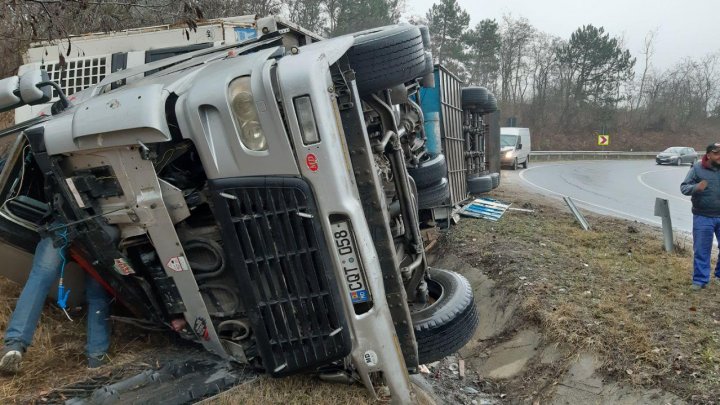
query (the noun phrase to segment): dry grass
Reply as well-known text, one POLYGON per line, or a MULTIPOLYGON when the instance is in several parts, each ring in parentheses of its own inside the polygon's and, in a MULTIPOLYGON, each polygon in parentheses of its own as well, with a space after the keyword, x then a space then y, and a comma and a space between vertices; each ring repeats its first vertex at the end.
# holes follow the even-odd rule
POLYGON ((216 398, 205 402, 209 404, 226 405, 236 404, 251 405, 280 404, 309 405, 321 404, 356 405, 376 403, 367 390, 359 384, 349 385, 328 383, 309 376, 297 376, 280 379, 274 379, 267 377, 262 377, 251 383, 243 385, 222 394, 216 398))
MULTIPOLYGON (((54 307, 46 306, 41 317, 32 345, 24 356, 21 371, 17 376, 0 375, 0 404, 13 403, 23 403, 38 397, 52 389, 83 380, 97 373, 87 369, 84 348, 86 339, 85 334, 85 323, 81 313, 74 317, 74 321, 70 322, 61 311, 54 307)), ((143 352, 149 348, 168 343, 164 336, 156 334, 150 335, 142 331, 122 325, 114 325, 110 355, 113 365, 122 365, 140 362, 145 358, 143 352)), ((11 314, 21 290, 20 286, 0 276, 0 331, 5 332, 11 314)))
POLYGON ((703 401, 720 390, 720 303, 716 298, 720 290, 720 283, 715 282, 699 294, 690 292, 691 256, 683 246, 687 241, 681 241, 679 252, 668 254, 662 250, 662 238, 658 230, 626 221, 596 216, 589 216, 593 231, 582 231, 569 212, 549 205, 539 205, 533 200, 534 214, 509 211, 499 222, 464 220, 447 237, 444 245, 487 273, 503 287, 518 291, 522 298, 522 308, 527 320, 539 323, 546 338, 566 344, 576 350, 594 350, 605 359, 603 371, 617 379, 644 386, 658 386, 688 399, 703 401))
POLYGON ((14 123, 14 111, 10 111, 8 112, 0 113, 0 129, 3 129, 12 126, 14 123))

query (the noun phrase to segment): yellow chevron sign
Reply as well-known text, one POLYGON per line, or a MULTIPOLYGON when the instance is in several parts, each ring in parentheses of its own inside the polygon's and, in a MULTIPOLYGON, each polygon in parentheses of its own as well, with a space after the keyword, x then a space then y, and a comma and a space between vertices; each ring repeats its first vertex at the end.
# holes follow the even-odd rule
POLYGON ((610 136, 608 135, 604 135, 598 134, 598 146, 608 146, 610 143, 610 136))

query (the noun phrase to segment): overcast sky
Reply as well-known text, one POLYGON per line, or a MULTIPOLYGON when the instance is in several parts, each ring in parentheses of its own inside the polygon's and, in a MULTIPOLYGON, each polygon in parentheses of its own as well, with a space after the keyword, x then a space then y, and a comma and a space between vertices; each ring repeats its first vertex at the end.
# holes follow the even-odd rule
MULTIPOLYGON (((584 0, 458 0, 459 5, 470 14, 472 27, 486 17, 500 22, 503 15, 510 14, 515 18, 526 17, 532 25, 542 31, 568 40, 571 33, 581 26, 587 24, 602 26, 613 36, 624 37, 627 49, 638 59, 637 66, 642 66, 641 56, 644 40, 648 32, 657 29, 658 33, 655 40, 655 53, 652 64, 658 70, 667 69, 685 57, 701 58, 708 54, 720 51, 720 0, 584 0)), ((440 0, 406 0, 406 14, 424 16, 430 7, 440 0)))

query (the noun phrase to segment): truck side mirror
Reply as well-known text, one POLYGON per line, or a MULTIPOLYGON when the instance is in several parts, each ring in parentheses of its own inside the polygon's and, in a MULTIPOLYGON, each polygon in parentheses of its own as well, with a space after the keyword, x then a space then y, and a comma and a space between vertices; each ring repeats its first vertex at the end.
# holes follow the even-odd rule
POLYGON ((520 143, 518 144, 516 149, 522 149, 522 144, 520 143))
POLYGON ((27 104, 32 105, 45 103, 51 100, 52 96, 52 89, 47 72, 43 70, 37 69, 26 72, 20 77, 14 76, 0 80, 0 112, 11 110, 27 104))
POLYGON ((0 112, 8 111, 23 105, 23 103, 19 96, 19 76, 13 76, 11 77, 0 80, 0 112))
POLYGON ((21 99, 26 104, 32 105, 45 103, 51 100, 52 96, 52 89, 48 83, 49 81, 49 76, 45 70, 37 69, 35 70, 31 70, 23 74, 19 79, 19 90, 21 99))

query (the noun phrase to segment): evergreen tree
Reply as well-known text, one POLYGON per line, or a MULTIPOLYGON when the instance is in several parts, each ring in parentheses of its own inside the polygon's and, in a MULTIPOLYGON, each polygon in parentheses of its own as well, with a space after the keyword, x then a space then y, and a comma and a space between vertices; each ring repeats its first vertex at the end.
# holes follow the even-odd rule
POLYGON ((577 104, 589 102, 601 105, 614 103, 619 100, 618 89, 625 82, 633 78, 633 69, 636 59, 631 56, 629 50, 623 50, 617 38, 613 38, 601 27, 597 28, 591 25, 587 25, 580 28, 573 33, 568 43, 558 49, 558 59, 564 72, 567 96, 577 104))
POLYGON ((494 87, 498 76, 499 66, 499 55, 501 40, 498 23, 494 20, 486 19, 479 22, 474 29, 468 31, 464 36, 464 41, 468 47, 467 62, 468 83, 478 85, 489 87, 494 87))
POLYGON ((332 27, 330 32, 331 36, 336 36, 367 29, 387 25, 394 24, 398 21, 401 3, 400 0, 338 0, 331 2, 334 9, 330 12, 331 18, 330 26, 332 27))
POLYGON ((450 70, 458 74, 463 74, 464 68, 464 57, 463 34, 468 29, 470 18, 469 14, 458 5, 457 0, 440 0, 442 2, 434 4, 427 13, 428 26, 430 31, 433 45, 433 55, 437 62, 445 65, 450 70))

